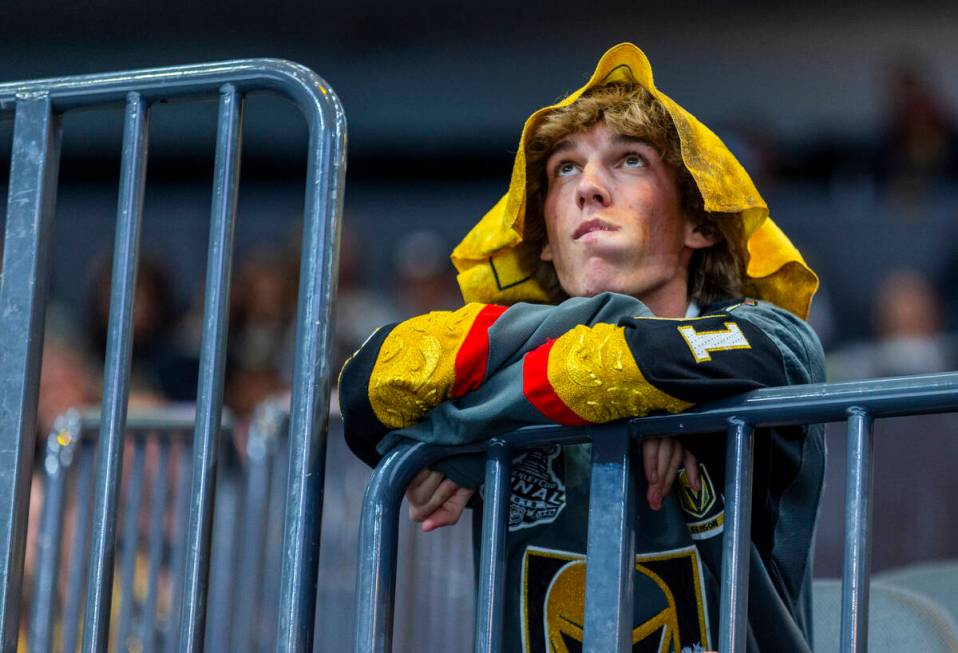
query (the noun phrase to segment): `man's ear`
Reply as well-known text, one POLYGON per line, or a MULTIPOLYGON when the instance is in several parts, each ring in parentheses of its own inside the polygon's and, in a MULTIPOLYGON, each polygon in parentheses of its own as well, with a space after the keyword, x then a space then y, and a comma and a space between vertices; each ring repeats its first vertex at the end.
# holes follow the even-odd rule
POLYGON ((547 240, 543 245, 542 249, 540 253, 540 260, 545 261, 553 261, 553 253, 551 249, 551 246, 547 240))
POLYGON ((713 246, 719 239, 719 233, 717 228, 706 222, 695 223, 687 219, 685 227, 685 238, 684 245, 692 249, 704 249, 713 246))

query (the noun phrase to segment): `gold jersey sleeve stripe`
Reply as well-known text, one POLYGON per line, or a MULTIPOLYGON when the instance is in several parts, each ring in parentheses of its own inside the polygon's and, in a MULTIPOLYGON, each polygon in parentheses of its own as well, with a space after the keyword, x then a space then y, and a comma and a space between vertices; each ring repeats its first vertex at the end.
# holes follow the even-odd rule
POLYGON ((690 408, 692 404, 669 395, 649 383, 638 367, 626 340, 624 328, 610 324, 598 324, 592 327, 579 325, 556 340, 550 352, 547 372, 549 381, 562 402, 583 419, 593 423, 603 423, 623 418, 643 416, 658 410, 677 412, 690 408))
POLYGON ((476 318, 486 305, 479 303, 470 303, 453 312, 445 311, 435 312, 412 318, 398 325, 384 341, 370 376, 368 389, 370 405, 377 418, 390 429, 403 428, 420 420, 430 410, 448 398, 455 381, 455 366, 457 354, 476 318))

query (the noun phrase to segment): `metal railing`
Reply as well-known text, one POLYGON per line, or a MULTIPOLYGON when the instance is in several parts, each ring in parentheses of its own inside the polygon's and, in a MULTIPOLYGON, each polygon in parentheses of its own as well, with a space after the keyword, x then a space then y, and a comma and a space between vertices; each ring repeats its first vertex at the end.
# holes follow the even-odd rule
POLYGON ((867 650, 867 631, 873 443, 873 420, 879 418, 958 411, 958 373, 841 383, 804 385, 759 390, 677 415, 656 416, 593 427, 528 427, 469 446, 447 447, 408 442, 397 447, 380 462, 367 488, 361 521, 357 597, 356 653, 388 653, 391 649, 393 600, 399 506, 408 483, 420 469, 454 455, 481 452, 486 453, 485 498, 476 619, 475 652, 488 653, 502 652, 506 525, 512 452, 552 444, 592 443, 592 465, 587 550, 584 651, 591 653, 631 651, 632 583, 636 521, 634 472, 630 467, 630 451, 635 440, 645 437, 727 432, 725 503, 726 509, 720 589, 719 650, 723 653, 744 652, 747 629, 748 575, 753 438, 756 428, 848 421, 848 443, 841 651, 861 653, 867 650))
POLYGON ((247 94, 266 90, 286 97, 302 110, 309 130, 305 209, 290 418, 289 470, 277 637, 277 651, 308 651, 312 648, 330 373, 331 311, 336 275, 339 223, 342 206, 346 135, 344 114, 332 89, 309 69, 281 60, 258 59, 0 84, 0 116, 15 116, 0 294, 0 449, 6 454, 0 457, 0 649, 16 650, 29 492, 35 436, 39 370, 49 268, 48 257, 56 191, 62 113, 126 104, 107 345, 93 509, 94 523, 86 612, 90 626, 83 631, 83 652, 105 651, 109 634, 121 449, 125 426, 132 342, 132 309, 139 250, 151 104, 162 101, 220 98, 192 472, 179 650, 200 651, 204 639, 218 433, 222 410, 227 312, 237 197, 244 100, 247 94))
MULTIPOLYGON (((178 599, 185 573, 187 520, 190 497, 192 439, 196 418, 194 406, 187 405, 130 414, 125 429, 126 450, 123 478, 125 489, 119 509, 122 520, 118 583, 110 590, 116 604, 111 638, 112 650, 179 651, 180 612, 178 599)), ((222 423, 212 539, 215 555, 211 562, 207 616, 211 624, 203 639, 206 651, 270 651, 276 635, 276 616, 268 607, 275 606, 278 595, 286 466, 284 457, 288 412, 279 402, 266 401, 257 408, 246 440, 245 457, 236 449, 230 416, 222 423)), ((34 554, 34 569, 27 638, 31 651, 75 651, 82 627, 89 629, 92 615, 81 617, 91 535, 103 525, 90 519, 96 443, 102 425, 98 411, 71 411, 58 418, 48 438, 41 466, 43 501, 34 554), (61 560, 66 564, 66 575, 60 573, 61 560)))

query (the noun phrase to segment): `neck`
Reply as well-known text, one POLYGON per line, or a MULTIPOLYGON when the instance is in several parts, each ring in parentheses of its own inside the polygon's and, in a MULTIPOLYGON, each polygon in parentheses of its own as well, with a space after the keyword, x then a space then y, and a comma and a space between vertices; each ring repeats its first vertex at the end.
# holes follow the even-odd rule
POLYGON ((678 278, 675 283, 668 285, 644 296, 638 297, 652 312, 656 317, 669 318, 681 318, 685 316, 689 305, 689 299, 687 289, 687 284, 684 279, 678 278))

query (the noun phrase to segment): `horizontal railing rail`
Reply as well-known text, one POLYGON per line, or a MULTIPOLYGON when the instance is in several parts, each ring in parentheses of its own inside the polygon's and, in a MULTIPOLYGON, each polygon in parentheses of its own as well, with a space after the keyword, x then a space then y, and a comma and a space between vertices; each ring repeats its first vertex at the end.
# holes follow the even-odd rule
POLYGON ((842 651, 860 653, 867 650, 868 583, 870 558, 870 514, 873 420, 879 418, 958 411, 958 372, 850 382, 801 385, 758 390, 678 414, 645 417, 593 427, 530 426, 467 445, 451 447, 406 441, 388 453, 376 468, 367 487, 360 527, 355 653, 388 653, 391 649, 393 601, 399 507, 407 484, 420 469, 452 456, 483 452, 487 455, 475 651, 485 653, 501 652, 504 594, 505 530, 509 492, 509 468, 512 452, 553 444, 592 443, 591 505, 602 505, 602 510, 589 510, 584 652, 599 653, 631 651, 632 584, 635 518, 635 489, 630 452, 634 441, 645 437, 727 432, 725 503, 726 507, 720 599, 719 650, 723 653, 744 652, 747 628, 748 574, 753 436, 755 428, 848 421, 848 444, 842 626, 842 651))

